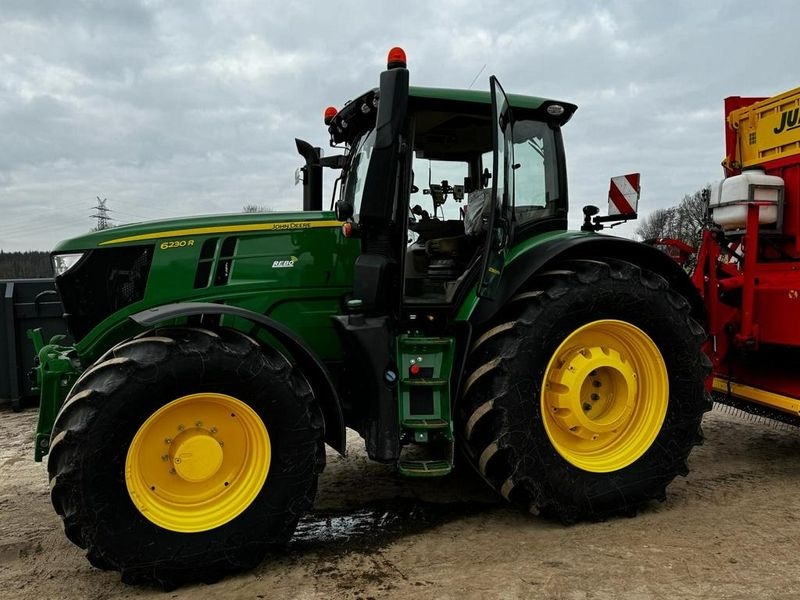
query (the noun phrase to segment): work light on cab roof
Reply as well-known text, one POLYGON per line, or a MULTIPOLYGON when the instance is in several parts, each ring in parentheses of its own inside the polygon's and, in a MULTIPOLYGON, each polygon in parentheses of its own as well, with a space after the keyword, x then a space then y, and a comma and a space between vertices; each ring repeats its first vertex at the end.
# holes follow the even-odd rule
POLYGON ((333 106, 328 106, 324 112, 324 125, 330 125, 333 120, 338 113, 338 110, 333 106))
POLYGON ((387 69, 403 68, 407 68, 407 63, 405 51, 399 47, 393 47, 388 54, 387 65, 387 69))

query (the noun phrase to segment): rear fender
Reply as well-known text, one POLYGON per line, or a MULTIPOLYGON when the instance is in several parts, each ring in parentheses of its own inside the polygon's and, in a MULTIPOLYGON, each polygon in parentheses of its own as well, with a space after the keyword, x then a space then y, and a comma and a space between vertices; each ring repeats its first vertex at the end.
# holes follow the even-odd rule
POLYGON ((229 315, 244 319, 274 337, 290 354, 309 382, 320 405, 325 424, 325 442, 344 456, 346 452, 346 437, 344 420, 339 397, 325 366, 313 351, 299 336, 279 322, 266 316, 240 307, 213 303, 188 302, 169 304, 153 308, 131 315, 130 319, 145 328, 151 328, 163 322, 178 318, 196 316, 229 315))
POLYGON ((473 326, 488 321, 535 275, 557 262, 570 259, 590 259, 613 258, 629 262, 665 277, 671 287, 685 297, 690 304, 693 318, 700 323, 705 323, 705 311, 702 299, 687 273, 669 257, 660 250, 632 240, 596 234, 580 235, 560 235, 536 244, 519 254, 505 266, 497 295, 494 299, 479 299, 471 313, 469 319, 473 326))

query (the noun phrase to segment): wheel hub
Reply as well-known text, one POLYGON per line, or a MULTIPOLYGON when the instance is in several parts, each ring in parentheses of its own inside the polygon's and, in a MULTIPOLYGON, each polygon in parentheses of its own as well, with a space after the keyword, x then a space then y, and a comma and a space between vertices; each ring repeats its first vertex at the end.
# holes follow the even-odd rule
POLYGON ((601 320, 584 325, 569 335, 555 351, 545 371, 541 396, 542 416, 545 430, 553 446, 567 461, 584 470, 595 472, 609 472, 623 468, 638 459, 652 444, 661 428, 666 412, 669 394, 666 366, 657 347, 647 334, 630 323, 616 320, 601 320))
POLYGON ((126 486, 131 499, 141 514, 160 527, 178 532, 196 532, 209 530, 229 522, 246 509, 264 487, 271 461, 270 438, 262 418, 248 405, 235 397, 215 392, 206 392, 183 396, 166 404, 150 415, 133 437, 128 449, 125 466, 126 486))
POLYGON ((582 439, 597 440, 604 434, 615 433, 627 423, 633 412, 637 390, 635 373, 619 352, 612 348, 582 346, 565 353, 559 366, 554 367, 546 384, 555 392, 552 396, 552 412, 561 428, 568 434, 582 439))
POLYGON ((177 447, 173 455, 172 463, 178 476, 189 482, 199 483, 207 480, 217 473, 223 462, 224 454, 219 442, 204 430, 198 429, 186 432, 181 440, 176 440, 177 447))

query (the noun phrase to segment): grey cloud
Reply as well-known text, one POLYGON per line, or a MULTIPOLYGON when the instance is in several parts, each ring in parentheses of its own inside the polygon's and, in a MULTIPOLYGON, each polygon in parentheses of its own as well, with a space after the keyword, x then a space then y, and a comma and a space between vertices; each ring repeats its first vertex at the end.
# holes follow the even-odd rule
POLYGON ((796 10, 789 0, 757 6, 744 2, 612 2, 530 3, 449 1, 430 3, 338 3, 226 1, 68 2, 4 1, 0 19, 0 206, 5 220, 0 228, 0 248, 47 248, 58 239, 87 230, 94 196, 107 196, 120 221, 239 210, 246 203, 265 204, 277 209, 298 209, 301 196, 291 177, 300 160, 294 153, 294 136, 325 145, 322 111, 375 85, 389 47, 398 44, 407 50, 413 84, 465 88, 486 64, 474 87, 486 90, 488 74, 497 74, 507 90, 577 102, 581 108, 565 129, 575 223, 583 203, 603 204, 610 176, 637 169, 643 173, 642 212, 671 204, 720 175, 719 162, 723 154, 722 99, 728 95, 770 95, 799 84, 776 57, 795 52, 793 20, 781 16, 796 10))

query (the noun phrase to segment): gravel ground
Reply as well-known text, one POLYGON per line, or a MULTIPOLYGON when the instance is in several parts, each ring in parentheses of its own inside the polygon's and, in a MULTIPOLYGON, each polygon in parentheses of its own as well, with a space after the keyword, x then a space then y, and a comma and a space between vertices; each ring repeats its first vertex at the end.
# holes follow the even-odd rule
POLYGON ((654 503, 637 517, 567 527, 524 514, 501 504, 469 476, 433 481, 404 479, 390 468, 369 462, 354 435, 347 460, 330 453, 313 513, 302 522, 295 539, 284 552, 265 561, 256 570, 209 585, 187 586, 171 592, 122 585, 117 574, 92 569, 79 549, 69 544, 50 505, 45 467, 33 462, 32 436, 36 417, 34 409, 16 413, 0 408, 0 595, 4 600, 54 598, 195 598, 199 595, 222 599, 247 598, 448 598, 657 599, 690 598, 795 599, 800 597, 800 575, 793 565, 800 551, 800 519, 796 506, 800 480, 800 430, 771 428, 715 410, 704 421, 707 441, 691 455, 691 474, 672 483, 666 503, 654 503))

